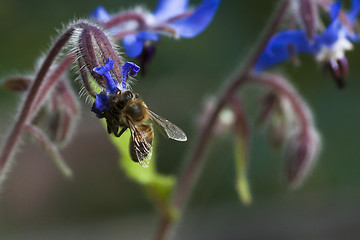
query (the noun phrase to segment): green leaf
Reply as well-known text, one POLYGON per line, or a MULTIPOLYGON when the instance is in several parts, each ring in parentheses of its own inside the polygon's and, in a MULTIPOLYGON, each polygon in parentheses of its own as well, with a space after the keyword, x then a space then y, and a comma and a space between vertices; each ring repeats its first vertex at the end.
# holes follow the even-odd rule
MULTIPOLYGON (((129 151, 129 146, 131 134, 129 130, 126 130, 119 139, 113 135, 109 135, 112 142, 117 149, 120 155, 119 158, 119 164, 128 178, 143 186, 149 194, 156 206, 159 210, 161 214, 165 214, 172 219, 176 218, 175 212, 169 205, 170 196, 176 181, 173 176, 169 176, 163 175, 158 173, 156 169, 156 154, 155 149, 156 145, 155 136, 153 142, 153 152, 150 163, 148 168, 142 167, 139 163, 132 161, 129 151)), ((102 121, 105 127, 107 122, 104 120, 102 121)))
MULTIPOLYGON (((126 130, 119 138, 114 136, 113 134, 109 135, 111 141, 119 152, 119 164, 128 178, 143 186, 148 193, 160 213, 171 220, 175 220, 178 215, 176 210, 170 206, 170 200, 171 194, 176 182, 175 176, 166 176, 158 173, 156 169, 156 155, 155 150, 156 142, 155 140, 156 136, 154 136, 153 145, 153 151, 149 167, 145 168, 140 165, 139 163, 132 161, 129 151, 129 146, 131 134, 129 130, 126 130)), ((103 89, 93 80, 90 80, 91 84, 95 91, 99 92, 103 89)), ((104 118, 102 122, 106 129, 106 121, 104 118)))
POLYGON ((236 136, 236 138, 234 142, 235 156, 236 173, 237 177, 236 182, 236 189, 240 198, 244 205, 250 205, 252 201, 252 197, 247 176, 247 157, 246 146, 243 138, 236 136))

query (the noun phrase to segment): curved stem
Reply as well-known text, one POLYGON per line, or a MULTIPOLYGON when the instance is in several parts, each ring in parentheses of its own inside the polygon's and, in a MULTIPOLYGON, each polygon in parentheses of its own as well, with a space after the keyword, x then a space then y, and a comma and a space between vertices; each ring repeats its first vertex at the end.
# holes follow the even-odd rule
POLYGON ((278 75, 270 74, 262 74, 258 75, 250 75, 248 83, 264 84, 268 85, 279 92, 283 95, 289 100, 293 107, 297 115, 304 133, 307 130, 312 121, 310 120, 311 114, 307 110, 307 108, 303 106, 304 104, 300 97, 292 87, 285 79, 278 75))
MULTIPOLYGON (((255 49, 249 57, 245 64, 245 65, 225 87, 220 93, 218 100, 214 109, 201 131, 193 151, 188 157, 187 162, 174 193, 172 201, 173 206, 179 209, 183 209, 193 186, 197 178, 198 173, 203 162, 203 156, 209 141, 210 141, 212 129, 220 112, 225 105, 228 96, 232 94, 246 81, 254 66, 257 60, 263 51, 271 37, 276 31, 287 10, 290 0, 283 0, 275 12, 272 19, 266 29, 255 49)), ((168 234, 173 223, 163 218, 159 231, 162 234, 157 234, 159 240, 165 239, 168 234)))
POLYGON ((71 169, 64 160, 60 154, 57 148, 53 145, 48 137, 37 127, 30 124, 25 126, 25 129, 35 137, 43 146, 48 152, 49 154, 52 158, 55 164, 61 172, 66 178, 71 179, 73 175, 73 173, 71 169))
POLYGON ((208 121, 205 125, 201 132, 194 151, 190 156, 189 164, 185 169, 184 173, 186 174, 181 177, 178 187, 175 192, 173 202, 176 207, 181 207, 185 201, 185 197, 189 191, 190 185, 189 185, 192 181, 195 174, 195 170, 201 160, 202 155, 209 140, 211 136, 210 137, 211 130, 214 125, 218 115, 225 104, 228 96, 234 93, 247 79, 252 71, 254 65, 266 46, 267 43, 271 37, 277 29, 286 11, 287 7, 289 3, 289 0, 284 0, 279 7, 272 22, 270 24, 262 39, 259 43, 255 50, 250 57, 249 60, 245 66, 236 76, 233 80, 229 82, 227 86, 221 91, 219 99, 213 112, 210 116, 208 121))
POLYGON ((117 25, 124 23, 128 21, 135 21, 139 24, 141 28, 145 26, 146 24, 146 22, 144 18, 141 14, 134 12, 127 12, 120 14, 111 18, 112 19, 104 24, 105 28, 109 28, 114 27, 117 25))
MULTIPOLYGON (((62 61, 52 73, 49 77, 44 86, 42 86, 37 95, 38 96, 32 107, 30 112, 33 114, 38 110, 50 89, 57 83, 63 73, 69 68, 72 63, 74 59, 74 55, 69 55, 62 61)), ((34 116, 28 116, 31 118, 34 116)))
POLYGON ((114 40, 118 41, 119 40, 123 39, 125 36, 130 35, 134 35, 140 32, 138 31, 140 30, 128 30, 130 31, 126 31, 120 32, 113 36, 114 40))
POLYGON ((17 119, 1 150, 0 157, 0 187, 1 189, 1 184, 5 178, 4 175, 5 169, 8 169, 9 163, 12 156, 15 152, 15 149, 19 141, 25 126, 28 122, 30 118, 31 112, 32 107, 37 97, 42 84, 45 77, 51 65, 54 61, 64 46, 68 41, 72 35, 75 27, 71 27, 63 33, 58 39, 50 50, 45 60, 39 70, 22 106, 19 114, 16 119, 17 119))

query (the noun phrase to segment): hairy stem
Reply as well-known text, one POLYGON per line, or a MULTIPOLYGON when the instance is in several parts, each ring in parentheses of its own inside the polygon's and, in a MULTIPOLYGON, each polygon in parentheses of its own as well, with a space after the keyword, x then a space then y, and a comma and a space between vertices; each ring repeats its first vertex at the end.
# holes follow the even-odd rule
POLYGON ((267 43, 278 27, 286 11, 289 1, 290 0, 284 0, 280 5, 272 21, 255 50, 250 56, 248 61, 244 68, 233 78, 221 92, 215 107, 207 122, 201 132, 193 153, 190 155, 188 164, 185 169, 184 174, 182 177, 175 192, 173 202, 176 207, 181 207, 184 203, 190 189, 190 184, 193 180, 196 168, 200 162, 206 146, 211 136, 210 134, 212 129, 221 110, 224 106, 227 100, 228 96, 233 94, 248 78, 258 58, 261 54, 266 46, 267 43))
POLYGON ((59 169, 64 176, 69 179, 72 178, 73 174, 71 169, 66 163, 63 159, 59 152, 57 148, 43 132, 37 127, 33 125, 29 124, 30 125, 26 125, 25 129, 34 136, 38 139, 38 140, 48 152, 51 156, 55 164, 59 169))
POLYGON ((22 106, 18 115, 15 123, 9 134, 6 139, 0 153, 0 189, 2 184, 5 179, 5 171, 10 165, 10 160, 15 152, 16 148, 24 129, 24 126, 29 122, 31 114, 31 110, 34 103, 37 97, 44 79, 52 64, 64 46, 68 41, 72 35, 75 27, 70 27, 61 35, 50 50, 42 65, 39 70, 22 106))
POLYGON ((130 21, 135 21, 139 24, 140 28, 144 28, 142 27, 146 26, 146 22, 144 18, 141 14, 134 12, 128 12, 117 15, 111 18, 112 19, 104 24, 105 28, 110 28, 124 23, 130 21))
POLYGON ((302 106, 305 105, 299 96, 290 84, 288 84, 286 80, 281 77, 282 76, 271 74, 262 74, 258 75, 250 75, 248 83, 264 84, 269 86, 274 89, 280 93, 288 99, 292 105, 294 110, 297 115, 300 122, 301 127, 304 132, 309 128, 312 121, 310 120, 311 116, 306 107, 302 106))
MULTIPOLYGON (((38 109, 42 104, 49 91, 58 81, 63 73, 69 68, 72 63, 74 59, 74 55, 69 55, 63 60, 51 74, 48 79, 38 92, 37 97, 34 103, 30 112, 33 114, 37 112, 38 109)), ((35 116, 29 116, 31 118, 35 116)))
MULTIPOLYGON (((216 122, 216 120, 220 112, 227 102, 227 97, 235 92, 248 78, 257 60, 265 48, 272 35, 277 31, 279 25, 285 14, 289 4, 290 0, 283 0, 278 7, 274 14, 272 19, 264 32, 257 45, 246 61, 245 65, 225 87, 220 93, 215 107, 201 131, 199 137, 194 146, 195 146, 188 158, 184 169, 174 193, 172 201, 173 206, 180 210, 183 209, 193 186, 197 178, 198 173, 204 160, 203 156, 210 139, 212 130, 216 122)), ((162 218, 156 237, 157 240, 164 240, 168 235, 173 223, 162 218)))

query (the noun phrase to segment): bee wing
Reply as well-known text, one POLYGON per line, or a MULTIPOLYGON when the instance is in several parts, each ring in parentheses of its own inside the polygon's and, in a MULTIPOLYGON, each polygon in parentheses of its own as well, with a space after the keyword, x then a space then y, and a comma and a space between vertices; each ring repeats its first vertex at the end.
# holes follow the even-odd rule
MULTIPOLYGON (((142 167, 146 168, 150 165, 149 164, 152 154, 152 136, 147 136, 148 132, 143 132, 140 128, 140 127, 134 124, 130 121, 129 122, 129 128, 131 132, 130 149, 130 154, 132 158, 134 161, 138 161, 142 167)), ((152 130, 151 133, 152 135, 152 130)))
POLYGON ((166 119, 149 110, 148 110, 150 117, 150 118, 153 122, 157 126, 165 131, 166 135, 171 139, 173 139, 179 141, 187 141, 187 137, 183 130, 182 130, 174 124, 169 121, 166 119))

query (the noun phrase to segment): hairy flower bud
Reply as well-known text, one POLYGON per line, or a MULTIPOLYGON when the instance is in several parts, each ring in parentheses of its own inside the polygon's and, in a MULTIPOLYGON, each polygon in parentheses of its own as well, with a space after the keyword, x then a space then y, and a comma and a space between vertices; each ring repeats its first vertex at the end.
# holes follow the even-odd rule
POLYGON ((268 97, 269 100, 273 101, 271 113, 269 113, 268 133, 268 137, 271 145, 277 149, 281 148, 284 144, 289 138, 291 136, 299 129, 298 122, 292 106, 287 98, 276 93, 272 92, 274 98, 272 99, 268 97))
POLYGON ((261 99, 260 106, 260 112, 257 121, 257 126, 261 126, 264 125, 271 116, 278 104, 278 98, 276 94, 277 93, 272 92, 265 94, 265 96, 261 99))
POLYGON ((16 76, 8 79, 3 82, 3 86, 7 89, 11 91, 20 92, 27 91, 30 86, 31 82, 32 84, 32 79, 28 77, 22 76, 16 76))
POLYGON ((310 127, 310 128, 298 134, 293 136, 287 143, 285 150, 286 171, 287 175, 287 180, 291 187, 295 188, 299 186, 310 172, 311 171, 321 147, 321 143, 319 135, 314 127, 310 127))
POLYGON ((77 122, 79 112, 77 98, 75 98, 73 92, 68 83, 64 80, 59 81, 50 97, 50 115, 48 127, 49 131, 49 137, 51 141, 62 147, 62 146, 66 145, 72 136, 73 130, 77 122))
POLYGON ((111 39, 102 28, 92 24, 83 22, 77 25, 77 28, 71 40, 73 51, 76 55, 80 73, 84 86, 88 93, 94 97, 97 95, 92 88, 88 77, 90 76, 103 88, 105 88, 107 80, 104 76, 93 71, 96 67, 103 66, 109 58, 115 61, 111 73, 115 79, 122 79, 122 68, 123 62, 111 39))

